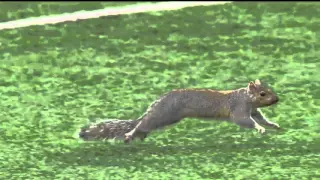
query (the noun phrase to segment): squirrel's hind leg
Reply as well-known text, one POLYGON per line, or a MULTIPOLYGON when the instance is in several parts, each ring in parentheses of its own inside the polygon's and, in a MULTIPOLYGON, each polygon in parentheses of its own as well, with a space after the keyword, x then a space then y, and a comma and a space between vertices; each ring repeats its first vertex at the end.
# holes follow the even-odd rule
POLYGON ((125 134, 124 141, 125 143, 129 143, 136 138, 136 137, 140 139, 140 141, 144 141, 144 140, 147 136, 149 132, 144 132, 137 129, 137 127, 135 128, 129 132, 125 134))
POLYGON ((174 124, 178 122, 182 119, 181 116, 174 111, 173 110, 166 113, 154 113, 147 116, 138 123, 133 130, 125 134, 125 138, 124 142, 127 143, 131 142, 135 137, 139 137, 142 142, 145 138, 146 138, 147 134, 156 129, 159 129, 169 125, 174 124))
POLYGON ((135 137, 139 137, 142 142, 146 137, 148 133, 149 132, 143 132, 138 130, 139 125, 141 124, 141 121, 140 121, 135 128, 130 131, 126 133, 125 134, 124 141, 125 143, 129 143, 133 140, 134 140, 135 137))
POLYGON ((130 132, 126 133, 124 139, 124 143, 126 143, 126 144, 131 142, 133 140, 134 136, 135 132, 136 134, 136 129, 131 130, 130 132))
POLYGON ((125 134, 124 142, 127 143, 129 143, 137 137, 142 141, 146 138, 148 133, 146 132, 142 132, 138 131, 136 128, 134 129, 129 132, 125 134))
POLYGON ((137 135, 136 135, 140 140, 141 141, 145 141, 143 140, 147 137, 147 133, 143 132, 137 132, 137 135))

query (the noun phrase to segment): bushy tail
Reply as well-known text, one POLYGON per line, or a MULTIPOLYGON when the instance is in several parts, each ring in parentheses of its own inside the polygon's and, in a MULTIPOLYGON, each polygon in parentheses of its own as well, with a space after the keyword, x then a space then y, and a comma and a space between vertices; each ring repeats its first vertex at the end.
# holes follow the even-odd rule
POLYGON ((108 120, 101 122, 89 125, 89 126, 82 127, 80 133, 79 132, 79 137, 84 140, 93 140, 112 139, 124 139, 124 134, 132 130, 137 125, 140 120, 124 120, 112 119, 108 119, 108 120))

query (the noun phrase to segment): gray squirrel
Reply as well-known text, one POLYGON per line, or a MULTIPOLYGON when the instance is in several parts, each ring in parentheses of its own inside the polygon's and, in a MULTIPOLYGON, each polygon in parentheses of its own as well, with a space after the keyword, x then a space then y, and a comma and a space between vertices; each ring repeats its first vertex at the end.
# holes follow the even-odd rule
POLYGON ((145 113, 136 120, 122 120, 112 119, 82 128, 78 136, 84 140, 111 139, 123 139, 125 143, 129 143, 136 137, 143 141, 151 131, 170 125, 177 123, 185 118, 201 118, 230 121, 244 128, 254 128, 261 134, 265 132, 265 128, 259 125, 258 123, 274 128, 280 129, 280 127, 277 123, 267 120, 263 115, 259 108, 270 106, 277 103, 279 100, 278 96, 266 85, 261 83, 258 79, 253 82, 249 82, 247 87, 231 90, 226 90, 222 91, 210 89, 179 89, 173 90, 165 94, 151 104, 145 113))

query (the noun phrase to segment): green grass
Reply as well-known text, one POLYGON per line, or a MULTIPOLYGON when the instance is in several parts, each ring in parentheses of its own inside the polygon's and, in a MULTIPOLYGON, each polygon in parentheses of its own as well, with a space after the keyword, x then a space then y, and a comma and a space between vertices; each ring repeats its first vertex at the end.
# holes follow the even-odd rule
POLYGON ((319 15, 320 4, 276 3, 237 3, 217 6, 188 8, 176 11, 106 17, 84 21, 0 31, 0 104, 0 179, 127 179, 240 179, 320 179, 319 95, 320 91, 319 69, 320 45, 319 37, 320 21, 319 15), (222 122, 187 119, 176 125, 153 133, 143 142, 138 141, 126 146, 121 142, 83 142, 74 137, 78 130, 88 119, 107 118, 131 119, 139 117, 146 109, 149 104, 162 94, 174 88, 197 87, 201 88, 232 89, 242 87, 257 77, 270 83, 282 99, 279 104, 263 110, 269 119, 280 124, 285 130, 279 131, 267 129, 267 133, 261 137, 255 130, 241 129, 235 125, 222 122))
MULTIPOLYGON (((85 10, 88 11, 101 9, 109 7, 115 7, 127 5, 131 5, 139 3, 145 3, 145 2, 135 1, 125 1, 123 2, 110 1, 106 2, 22 2, 24 3, 18 2, 0 2, 0 9, 1 7, 0 16, 0 22, 3 22, 25 18, 56 14, 69 13, 85 10)), ((155 3, 153 2, 146 2, 147 3, 155 3)))

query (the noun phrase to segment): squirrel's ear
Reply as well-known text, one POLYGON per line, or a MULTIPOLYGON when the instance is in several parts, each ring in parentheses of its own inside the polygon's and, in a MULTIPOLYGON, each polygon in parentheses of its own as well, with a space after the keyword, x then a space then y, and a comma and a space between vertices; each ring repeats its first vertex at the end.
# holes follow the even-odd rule
POLYGON ((248 83, 247 91, 250 93, 252 93, 256 91, 256 87, 255 83, 251 81, 251 82, 248 83))
POLYGON ((256 85, 261 85, 261 81, 258 79, 256 79, 255 82, 256 85))

